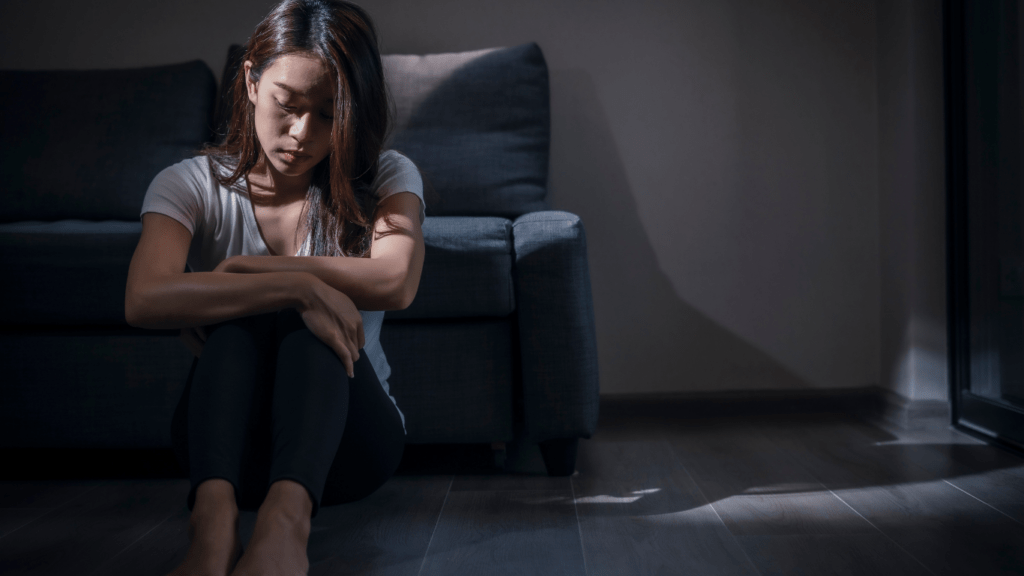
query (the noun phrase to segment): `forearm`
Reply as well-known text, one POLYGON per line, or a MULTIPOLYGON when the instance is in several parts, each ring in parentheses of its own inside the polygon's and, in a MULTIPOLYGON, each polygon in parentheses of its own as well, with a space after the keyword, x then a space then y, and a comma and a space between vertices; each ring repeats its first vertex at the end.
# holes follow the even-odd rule
POLYGON ((400 262, 391 260, 348 257, 299 256, 235 256, 225 261, 219 268, 229 272, 235 272, 258 276, 265 273, 308 273, 349 297, 359 310, 394 310, 406 307, 408 303, 406 280, 403 272, 409 267, 400 262))
POLYGON ((217 272, 181 273, 154 280, 143 286, 130 286, 126 294, 126 319, 130 325, 143 328, 162 329, 207 325, 230 319, 288 308, 302 307, 311 284, 317 280, 314 276, 300 272, 286 272, 248 275, 217 272))

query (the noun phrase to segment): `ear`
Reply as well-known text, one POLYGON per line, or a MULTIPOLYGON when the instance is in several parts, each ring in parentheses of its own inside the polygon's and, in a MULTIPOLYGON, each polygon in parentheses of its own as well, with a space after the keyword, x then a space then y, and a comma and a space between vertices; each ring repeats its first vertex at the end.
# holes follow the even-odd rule
POLYGON ((253 63, 247 59, 243 64, 243 67, 248 98, 253 105, 256 105, 257 99, 258 82, 253 82, 251 79, 251 70, 253 63))

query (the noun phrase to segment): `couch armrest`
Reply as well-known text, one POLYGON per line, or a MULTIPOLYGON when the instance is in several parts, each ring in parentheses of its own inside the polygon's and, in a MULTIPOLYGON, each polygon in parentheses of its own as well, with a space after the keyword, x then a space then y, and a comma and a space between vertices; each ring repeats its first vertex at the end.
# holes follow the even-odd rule
POLYGON ((524 425, 521 440, 538 441, 562 438, 589 438, 596 429, 598 413, 599 389, 595 326, 584 228, 579 216, 564 211, 539 211, 520 216, 512 225, 515 256, 514 283, 522 363, 524 425))

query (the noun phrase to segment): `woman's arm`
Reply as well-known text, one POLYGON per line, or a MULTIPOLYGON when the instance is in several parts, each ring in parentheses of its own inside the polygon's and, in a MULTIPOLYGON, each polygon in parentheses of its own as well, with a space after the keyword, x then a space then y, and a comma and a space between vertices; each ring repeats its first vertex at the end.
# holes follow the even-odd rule
POLYGON ((187 229, 175 220, 162 214, 146 213, 143 217, 143 231, 130 265, 125 297, 125 317, 129 325, 145 328, 176 328, 216 323, 224 320, 287 308, 296 308, 311 331, 334 350, 345 364, 350 375, 364 341, 361 317, 353 302, 344 294, 332 288, 308 272, 292 271, 253 275, 228 274, 217 272, 183 273, 191 236, 187 229))
POLYGON ((191 235, 183 225, 163 214, 148 213, 143 216, 143 231, 129 267, 125 299, 125 313, 128 324, 141 328, 162 329, 211 324, 228 319, 293 307, 299 307, 312 280, 307 273, 295 272, 249 277, 217 273, 183 273, 191 235))
POLYGON ((360 258, 273 256, 236 256, 225 260, 217 267, 217 271, 243 273, 268 273, 277 272, 308 273, 351 298, 360 310, 395 310, 407 308, 412 302, 418 288, 425 252, 420 220, 420 199, 410 191, 390 196, 380 203, 369 258, 360 258))

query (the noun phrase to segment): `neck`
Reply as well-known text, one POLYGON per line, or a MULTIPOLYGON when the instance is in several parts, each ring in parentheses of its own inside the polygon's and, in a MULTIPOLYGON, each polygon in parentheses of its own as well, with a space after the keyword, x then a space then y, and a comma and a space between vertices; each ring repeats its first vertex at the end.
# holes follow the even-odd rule
POLYGON ((261 204, 275 205, 286 204, 305 199, 312 179, 312 170, 297 176, 291 176, 283 174, 276 170, 270 162, 263 156, 247 177, 250 189, 250 195, 261 204))

